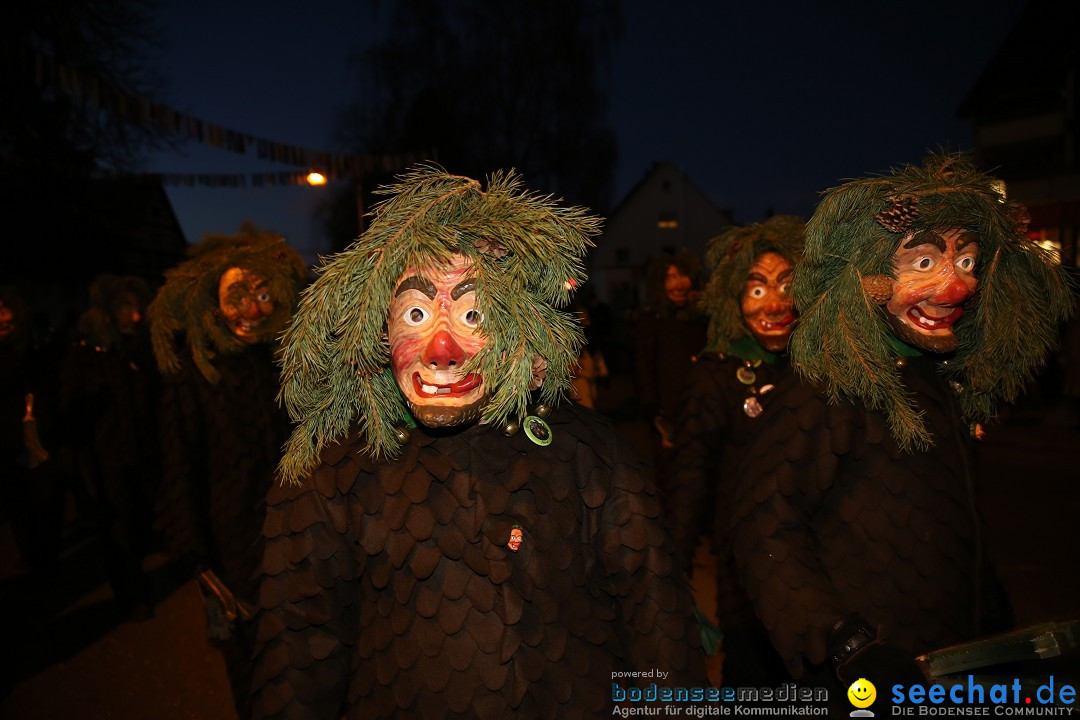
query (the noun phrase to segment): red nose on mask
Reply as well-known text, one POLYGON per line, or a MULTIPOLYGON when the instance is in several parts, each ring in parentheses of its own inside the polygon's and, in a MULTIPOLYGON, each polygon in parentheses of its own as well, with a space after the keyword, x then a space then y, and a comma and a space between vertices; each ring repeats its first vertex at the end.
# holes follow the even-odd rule
POLYGON ((956 306, 961 304, 969 298, 973 293, 972 288, 953 272, 947 284, 930 298, 930 302, 936 305, 947 306, 956 306))
POLYGON ((766 301, 764 305, 764 310, 767 315, 778 315, 785 312, 788 308, 786 303, 781 299, 775 297, 766 301))
POLYGON ((439 329, 432 337, 424 351, 422 357, 423 365, 439 369, 460 368, 466 360, 466 353, 458 344, 450 333, 444 329, 439 329))
POLYGON ((254 301, 247 301, 242 308, 242 317, 247 320, 255 320, 262 316, 262 312, 258 304, 254 301))

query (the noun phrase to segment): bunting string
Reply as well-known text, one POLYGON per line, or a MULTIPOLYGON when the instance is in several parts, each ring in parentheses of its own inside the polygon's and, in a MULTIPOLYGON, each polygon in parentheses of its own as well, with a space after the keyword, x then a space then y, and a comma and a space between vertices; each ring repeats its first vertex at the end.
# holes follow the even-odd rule
POLYGON ((178 111, 162 103, 121 91, 93 76, 75 70, 46 55, 37 54, 35 65, 35 78, 38 86, 60 90, 74 97, 81 98, 126 121, 234 153, 247 155, 252 147, 258 159, 304 168, 305 172, 274 172, 239 174, 155 174, 164 184, 194 187, 254 187, 300 185, 307 184, 307 171, 315 168, 330 180, 363 177, 372 173, 389 174, 425 159, 435 159, 433 153, 405 153, 374 155, 357 155, 304 148, 254 136, 224 127, 178 111))

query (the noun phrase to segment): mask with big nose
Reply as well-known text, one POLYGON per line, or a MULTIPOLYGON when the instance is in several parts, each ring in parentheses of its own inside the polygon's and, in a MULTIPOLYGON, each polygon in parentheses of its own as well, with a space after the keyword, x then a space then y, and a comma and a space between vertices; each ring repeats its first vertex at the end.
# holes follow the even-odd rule
POLYGON ((477 419, 487 399, 482 377, 476 373, 463 373, 464 365, 486 345, 486 338, 479 333, 480 316, 475 306, 475 286, 468 274, 471 265, 463 256, 455 255, 449 264, 408 270, 400 277, 395 289, 387 325, 394 377, 416 419, 429 427, 440 427, 460 425, 477 419))
POLYGON ((954 351, 958 344, 952 327, 963 315, 965 303, 974 295, 978 284, 974 272, 978 249, 977 238, 972 232, 959 229, 924 231, 907 238, 894 253, 894 269, 896 277, 892 284, 892 292, 885 306, 888 322, 901 340, 920 349, 941 353, 954 351))

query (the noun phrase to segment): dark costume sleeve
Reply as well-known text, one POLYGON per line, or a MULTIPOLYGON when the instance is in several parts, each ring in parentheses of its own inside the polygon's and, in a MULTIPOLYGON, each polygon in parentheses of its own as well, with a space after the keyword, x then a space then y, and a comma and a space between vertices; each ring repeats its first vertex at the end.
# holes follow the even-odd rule
POLYGON ((693 598, 669 537, 657 495, 637 464, 624 456, 613 470, 612 490, 602 510, 600 540, 607 572, 613 583, 626 631, 627 667, 640 670, 660 669, 671 674, 664 683, 669 686, 700 687, 706 684, 699 628, 693 620, 693 598))
POLYGON ((714 512, 716 499, 715 486, 720 480, 719 473, 727 433, 726 408, 719 385, 718 361, 701 359, 692 366, 681 404, 683 411, 679 420, 674 457, 673 476, 665 502, 673 539, 683 568, 689 573, 700 537, 707 532, 710 513, 714 512))
POLYGON ((336 719, 343 713, 350 676, 350 652, 357 636, 358 595, 356 553, 349 540, 349 499, 337 489, 335 466, 325 463, 299 486, 275 486, 268 496, 264 535, 263 577, 257 619, 257 651, 254 681, 253 718, 336 719))
POLYGON ((176 557, 197 563, 205 560, 210 547, 209 530, 210 520, 205 499, 208 494, 208 470, 205 465, 206 451, 206 431, 198 404, 198 395, 192 377, 193 370, 188 362, 180 373, 163 379, 159 408, 159 433, 163 462, 161 485, 158 494, 156 512, 156 525, 168 550, 176 557))
POLYGON ((17 466, 24 449, 23 419, 25 412, 25 396, 27 385, 20 355, 14 348, 0 345, 0 467, 12 474, 5 473, 3 481, 5 486, 15 475, 17 466))
POLYGON ((829 634, 837 622, 853 614, 881 633, 878 638, 910 659, 919 653, 971 638, 976 632, 979 538, 971 475, 973 463, 967 431, 951 391, 930 360, 912 359, 901 376, 925 419, 935 445, 926 451, 901 451, 891 436, 884 415, 842 400, 830 404, 822 393, 791 375, 779 383, 775 397, 767 399, 771 423, 757 436, 746 457, 734 501, 734 551, 746 589, 777 650, 795 677, 801 676, 806 664, 819 665, 830 655, 829 634))
POLYGON ((826 660, 827 630, 847 612, 818 550, 819 544, 812 525, 816 505, 836 481, 835 471, 848 451, 846 445, 852 429, 831 416, 829 404, 807 387, 793 381, 781 388, 766 406, 771 422, 750 445, 733 499, 733 550, 748 594, 781 657, 796 678, 802 675, 803 659, 818 665, 826 660))
POLYGON ((635 332, 636 336, 634 346, 634 364, 637 383, 636 389, 641 407, 649 419, 660 411, 660 389, 657 381, 658 365, 658 343, 663 341, 661 335, 663 331, 656 315, 647 308, 638 315, 635 332))
MULTIPOLYGON (((103 396, 103 386, 100 379, 101 374, 92 371, 93 349, 80 344, 75 344, 70 349, 63 363, 59 380, 61 406, 67 427, 94 427, 105 403, 103 396)), ((92 432, 83 432, 78 435, 78 444, 90 444, 92 440, 92 432)))

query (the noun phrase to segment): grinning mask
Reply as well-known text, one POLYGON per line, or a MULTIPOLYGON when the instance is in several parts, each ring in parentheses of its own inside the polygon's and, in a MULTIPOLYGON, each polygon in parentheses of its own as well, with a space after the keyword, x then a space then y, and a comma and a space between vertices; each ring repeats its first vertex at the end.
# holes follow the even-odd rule
POLYGON ((394 377, 415 418, 428 427, 457 426, 477 419, 487 399, 482 376, 476 373, 463 374, 462 368, 488 341, 477 332, 481 318, 476 306, 475 285, 469 276, 470 264, 462 255, 455 255, 449 265, 406 270, 396 283, 387 325, 394 377))

